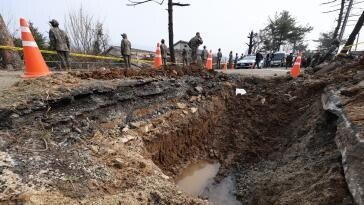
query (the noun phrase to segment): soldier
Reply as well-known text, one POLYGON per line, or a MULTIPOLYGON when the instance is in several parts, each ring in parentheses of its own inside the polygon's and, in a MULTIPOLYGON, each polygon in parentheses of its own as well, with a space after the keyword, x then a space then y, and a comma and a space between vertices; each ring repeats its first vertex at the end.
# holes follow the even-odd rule
POLYGON ((264 58, 262 54, 260 52, 259 50, 256 54, 256 58, 255 63, 253 67, 254 70, 257 65, 258 70, 259 69, 261 69, 260 64, 260 63, 264 58))
POLYGON ((201 53, 201 57, 204 68, 205 67, 207 62, 208 54, 209 54, 206 48, 206 46, 202 47, 204 48, 202 52, 201 53))
POLYGON ((51 49, 57 51, 57 55, 61 62, 61 68, 68 69, 70 68, 69 54, 70 48, 70 44, 69 39, 67 35, 63 30, 59 29, 59 24, 57 20, 54 19, 49 22, 52 26, 49 32, 50 46, 51 49))
POLYGON ((131 43, 128 39, 127 36, 128 35, 124 33, 121 35, 123 38, 121 42, 121 54, 123 57, 125 65, 125 68, 130 68, 131 66, 131 43))
POLYGON ((203 44, 203 41, 201 37, 199 32, 197 32, 195 37, 194 37, 190 40, 188 44, 192 51, 191 56, 192 54, 192 59, 193 63, 196 63, 197 61, 197 51, 199 46, 203 44))
POLYGON ((182 51, 183 65, 184 66, 188 66, 189 65, 188 60, 188 50, 187 45, 184 45, 184 47, 182 51))
POLYGON ((237 52, 235 58, 234 63, 234 67, 236 70, 238 61, 239 59, 238 54, 237 52))
POLYGON ((228 68, 231 69, 233 64, 233 53, 231 50, 229 54, 228 68))
POLYGON ((165 44, 165 40, 163 39, 162 38, 160 47, 162 58, 162 62, 164 66, 167 66, 167 61, 168 49, 166 45, 165 44))
POLYGON ((221 67, 221 65, 222 55, 220 47, 218 50, 217 57, 217 69, 220 69, 221 67))

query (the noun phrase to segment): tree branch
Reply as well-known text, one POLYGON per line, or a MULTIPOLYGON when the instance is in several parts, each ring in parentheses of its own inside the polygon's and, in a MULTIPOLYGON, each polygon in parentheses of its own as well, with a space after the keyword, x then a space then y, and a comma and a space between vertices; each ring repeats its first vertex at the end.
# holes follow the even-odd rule
POLYGON ((173 6, 182 6, 180 7, 186 6, 190 6, 190 4, 185 4, 181 3, 177 2, 179 3, 172 3, 173 6))
POLYGON ((164 0, 161 1, 161 2, 154 0, 149 0, 139 1, 127 0, 131 3, 127 4, 127 6, 135 6, 146 3, 150 2, 154 2, 160 5, 162 5, 164 2, 164 0))

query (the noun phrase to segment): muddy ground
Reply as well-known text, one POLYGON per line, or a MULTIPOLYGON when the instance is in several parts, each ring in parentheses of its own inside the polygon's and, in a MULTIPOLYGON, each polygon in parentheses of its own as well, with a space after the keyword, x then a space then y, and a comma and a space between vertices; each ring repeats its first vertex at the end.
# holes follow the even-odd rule
MULTIPOLYGON (((214 160, 223 165, 216 179, 217 184, 225 175, 233 176, 236 182, 236 197, 243 204, 354 204, 354 200, 346 182, 340 152, 335 142, 338 116, 324 109, 322 103, 322 96, 329 87, 356 87, 362 80, 363 62, 350 63, 336 63, 326 67, 314 75, 304 75, 297 79, 292 79, 288 76, 270 79, 246 78, 239 76, 230 76, 220 73, 201 71, 198 67, 186 68, 172 67, 166 70, 110 70, 87 72, 74 72, 33 80, 23 81, 0 93, 0 172, 0 204, 209 204, 207 197, 195 198, 179 190, 173 181, 187 165, 199 160, 214 160), (243 96, 235 96, 235 88, 245 88, 248 93, 243 96)), ((352 91, 345 93, 355 107, 362 106, 362 90, 352 91)), ((363 119, 356 117, 355 123, 360 125, 363 119)), ((346 108, 350 110, 350 102, 346 108)))

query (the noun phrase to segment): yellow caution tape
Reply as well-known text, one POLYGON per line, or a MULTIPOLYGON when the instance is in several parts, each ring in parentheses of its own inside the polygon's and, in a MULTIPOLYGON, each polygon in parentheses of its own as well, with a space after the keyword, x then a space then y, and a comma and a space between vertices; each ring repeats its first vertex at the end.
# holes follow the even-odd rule
MULTIPOLYGON (((77 53, 70 53, 70 56, 76 57, 89 58, 105 60, 110 60, 119 61, 124 59, 116 57, 108 56, 92 55, 77 53)), ((0 45, 0 49, 4 49, 16 51, 21 51, 24 49, 20 47, 6 46, 0 45)), ((58 54, 57 53, 56 51, 44 50, 40 50, 41 54, 42 53, 54 55, 58 54)), ((154 61, 144 60, 131 60, 134 62, 145 62, 150 63, 154 61)))

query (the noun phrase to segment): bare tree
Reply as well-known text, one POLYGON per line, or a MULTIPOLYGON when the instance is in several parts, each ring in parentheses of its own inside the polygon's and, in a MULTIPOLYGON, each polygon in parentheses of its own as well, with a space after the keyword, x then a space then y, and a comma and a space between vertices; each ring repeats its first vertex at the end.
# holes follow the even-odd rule
MULTIPOLYGON (((0 58, 2 66, 10 68, 20 68, 20 67, 22 63, 20 58, 18 52, 9 50, 1 49, 0 50, 0 58)), ((14 46, 13 39, 13 37, 8 30, 7 26, 1 15, 0 16, 0 45, 13 46, 14 46)))
POLYGON ((94 53, 95 45, 95 41, 99 44, 98 48, 100 48, 100 52, 102 52, 100 47, 104 45, 104 49, 108 44, 108 35, 104 34, 103 28, 103 24, 92 16, 87 13, 81 6, 78 10, 70 11, 65 18, 65 29, 69 36, 71 41, 71 46, 74 51, 78 52, 87 53, 89 54, 94 53))
POLYGON ((252 30, 249 34, 249 36, 247 37, 249 40, 249 44, 247 44, 248 48, 248 55, 252 54, 254 46, 255 46, 256 42, 254 40, 257 36, 258 34, 253 32, 252 30))
MULTIPOLYGON (((189 6, 190 6, 190 4, 178 3, 172 1, 174 0, 168 0, 168 10, 167 8, 168 14, 168 23, 169 41, 169 45, 171 61, 174 63, 175 63, 175 59, 174 42, 173 20, 173 7, 176 6, 182 7, 189 6)), ((154 2, 161 5, 164 3, 164 0, 160 1, 154 0, 149 0, 139 1, 129 0, 130 3, 126 5, 131 6, 135 6, 146 3, 150 2, 154 2)))
POLYGON ((340 54, 346 54, 351 48, 352 47, 356 37, 360 31, 363 26, 364 22, 364 11, 363 11, 355 26, 346 43, 344 47, 341 51, 340 54))
POLYGON ((104 32, 103 24, 99 22, 96 23, 95 33, 95 37, 93 45, 93 53, 95 54, 99 54, 107 50, 109 39, 109 38, 108 34, 104 32))

